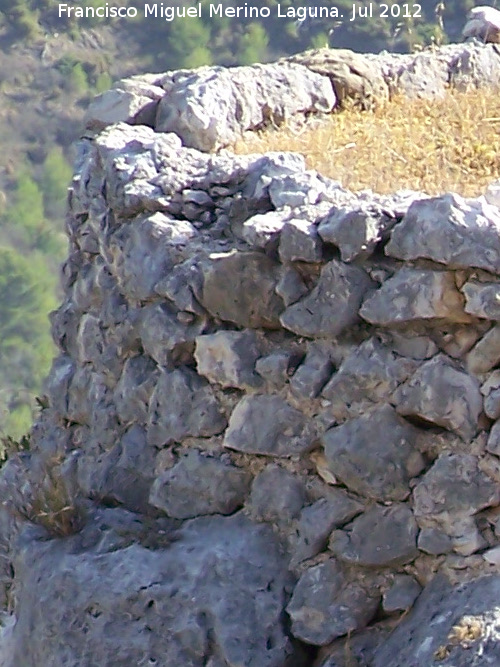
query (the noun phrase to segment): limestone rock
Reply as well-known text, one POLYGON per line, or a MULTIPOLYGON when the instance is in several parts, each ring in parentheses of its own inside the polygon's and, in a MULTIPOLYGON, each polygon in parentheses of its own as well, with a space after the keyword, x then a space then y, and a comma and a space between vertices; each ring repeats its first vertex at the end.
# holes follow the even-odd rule
POLYGON ((296 565, 305 560, 315 556, 326 548, 329 536, 333 529, 341 526, 351 520, 354 516, 362 511, 362 505, 342 489, 331 489, 328 497, 322 498, 302 510, 297 525, 291 564, 296 565))
POLYGON ((500 371, 494 370, 481 387, 481 393, 483 396, 485 414, 491 419, 497 420, 496 419, 500 418, 500 371))
POLYGON ((235 387, 243 389, 247 387, 259 387, 263 382, 255 372, 255 363, 260 354, 256 337, 252 331, 237 332, 231 331, 220 331, 214 334, 201 335, 196 338, 196 347, 194 355, 197 362, 197 369, 199 374, 205 377, 211 382, 218 384, 224 387, 235 387))
POLYGON ((308 289, 298 271, 296 271, 290 264, 283 267, 280 279, 276 286, 276 292, 282 299, 285 306, 288 306, 297 301, 308 293, 308 289))
POLYGON ((348 326, 355 324, 359 319, 358 310, 363 297, 372 284, 367 274, 361 269, 333 260, 323 267, 318 283, 311 293, 296 303, 289 306, 281 316, 280 321, 284 327, 300 335, 310 337, 336 337, 348 326))
POLYGON ((439 197, 424 199, 412 203, 402 221, 394 227, 390 240, 386 247, 386 254, 399 259, 411 260, 421 258, 427 258, 454 268, 466 268, 473 267, 482 268, 495 273, 500 273, 500 214, 497 208, 479 200, 467 200, 455 194, 446 194, 439 197))
MULTIPOLYGON (((156 108, 158 104, 158 100, 146 95, 135 92, 127 91, 120 88, 114 88, 97 95, 89 106, 85 115, 85 123, 88 128, 95 129, 101 129, 108 125, 120 122, 124 122, 132 124, 139 118, 143 123, 149 121, 151 125, 154 119, 156 108)), ((164 94, 163 90, 159 89, 160 92, 164 94)))
POLYGON ((326 645, 336 638, 366 626, 375 613, 379 600, 374 592, 365 590, 356 583, 346 587, 341 570, 334 559, 330 559, 305 571, 296 586, 291 600, 286 609, 292 621, 292 634, 299 639, 313 645, 326 645))
POLYGON ((122 374, 114 392, 114 399, 119 417, 122 423, 144 423, 147 418, 150 398, 156 384, 158 373, 157 367, 151 358, 145 355, 140 355, 127 360, 124 365, 122 374))
POLYGON ((478 374, 487 372, 491 370, 497 365, 500 360, 500 324, 496 324, 481 338, 467 355, 467 367, 470 372, 478 374))
POLYGON ((246 471, 229 464, 223 463, 220 459, 203 456, 199 451, 190 450, 171 468, 160 474, 155 480, 151 490, 150 503, 165 512, 168 516, 178 519, 186 519, 209 514, 231 514, 243 505, 250 486, 250 476, 246 471))
POLYGON ((337 639, 330 645, 320 649, 317 660, 314 663, 313 667, 350 667, 349 663, 356 659, 360 666, 370 665, 375 650, 380 646, 390 633, 391 629, 390 623, 376 623, 349 636, 347 642, 341 639, 337 639))
POLYGON ((407 563, 415 559, 418 554, 417 545, 417 537, 418 527, 411 510, 407 505, 400 503, 395 503, 388 507, 375 506, 358 517, 348 526, 343 530, 334 531, 330 537, 329 548, 340 560, 366 567, 385 567, 407 563))
POLYGON ((397 575, 388 590, 383 594, 383 610, 389 613, 396 611, 404 611, 411 608, 422 589, 418 583, 413 577, 406 575, 397 575))
POLYGON ((282 301, 274 291, 278 280, 277 265, 265 255, 257 252, 240 253, 228 252, 212 257, 211 263, 203 267, 203 286, 200 300, 203 306, 214 316, 222 320, 229 321, 243 327, 255 328, 262 327, 272 329, 279 328, 279 317, 283 309, 282 301))
MULTIPOLYGON (((126 547, 108 546, 110 531, 27 544, 15 568, 25 572, 23 584, 18 593, 23 615, 19 617, 7 642, 3 638, 2 657, 4 665, 51 665, 55 667, 81 662, 100 665, 152 663, 196 667, 209 664, 257 667, 281 667, 293 650, 283 628, 282 611, 287 583, 286 566, 272 531, 265 526, 257 526, 241 515, 230 517, 199 518, 189 522, 170 540, 165 534, 163 548, 146 548, 133 539, 125 541, 126 547)), ((133 519, 119 530, 133 530, 133 519)))
POLYGON ((256 372, 263 378, 272 389, 281 389, 288 380, 289 375, 288 371, 292 362, 293 356, 290 352, 283 351, 281 352, 276 352, 258 359, 255 365, 256 372))
POLYGON ((469 281, 462 286, 461 290, 466 298, 465 311, 475 316, 492 320, 500 320, 500 288, 498 284, 493 282, 489 282, 485 283, 473 281, 469 281))
POLYGON ((400 667, 405 664, 414 667, 427 667, 432 664, 438 664, 444 667, 485 667, 495 664, 498 654, 499 639, 497 630, 499 619, 498 608, 495 601, 500 593, 500 579, 497 574, 459 585, 453 585, 443 576, 437 576, 419 597, 414 609, 394 630, 375 652, 374 658, 372 663, 373 667, 400 667))
POLYGON ((279 247, 279 255, 282 262, 292 262, 296 261, 311 262, 319 262, 322 257, 322 245, 316 225, 306 220, 292 218, 285 223, 281 231, 279 247))
POLYGON ((293 375, 290 380, 290 387, 293 393, 298 396, 309 399, 315 398, 323 387, 325 383, 330 376, 333 369, 333 363, 334 351, 328 347, 328 343, 322 346, 322 341, 313 341, 308 344, 306 356, 293 375))
POLYGON ((124 434, 117 444, 116 458, 112 449, 110 456, 110 461, 112 468, 105 480, 103 496, 115 499, 114 500, 132 511, 144 512, 145 508, 150 509, 149 500, 150 489, 154 478, 155 456, 156 450, 147 444, 145 428, 133 424, 124 434))
POLYGON ((191 360, 191 354, 195 339, 206 329, 206 319, 195 319, 188 323, 183 322, 179 313, 166 302, 161 303, 155 302, 147 305, 140 309, 137 316, 137 328, 144 351, 160 365, 167 366, 175 362, 191 360))
POLYGON ((411 98, 444 98, 448 85, 448 66, 446 62, 441 59, 436 59, 432 53, 425 52, 414 55, 410 65, 401 69, 394 86, 399 92, 411 98))
POLYGON ((252 516, 260 520, 275 522, 279 525, 290 521, 298 515, 305 501, 305 488, 301 479, 283 468, 271 464, 256 476, 253 482, 249 501, 252 516))
POLYGON ((255 214, 243 222, 239 236, 252 248, 259 249, 265 249, 271 246, 279 240, 281 231, 289 214, 288 212, 276 211, 259 214, 255 214))
POLYGON ((376 500, 403 500, 410 494, 409 479, 415 476, 424 468, 424 462, 420 454, 415 448, 417 433, 416 429, 399 417, 390 406, 385 405, 367 415, 349 421, 342 425, 329 429, 322 438, 329 467, 332 473, 350 489, 360 494, 376 500))
POLYGON ((313 441, 313 433, 311 427, 301 412, 294 408, 280 397, 271 395, 251 395, 243 397, 233 411, 225 434, 224 445, 228 448, 243 452, 284 458, 298 456, 309 449, 313 441))
POLYGON ((493 425, 489 435, 486 450, 500 457, 500 422, 496 421, 493 425))
POLYGON ((435 528, 422 528, 419 534, 417 543, 419 550, 432 555, 446 554, 452 551, 453 545, 451 538, 441 531, 435 528))
POLYGON ((328 180, 313 170, 294 172, 282 175, 281 178, 273 178, 268 187, 269 198, 273 206, 277 209, 295 209, 292 213, 292 215, 288 214, 288 219, 296 219, 292 216, 295 214, 303 215, 307 218, 312 214, 315 219, 314 209, 310 210, 309 206, 319 204, 326 195, 328 180), (307 214, 308 208, 310 212, 309 216, 307 214))
POLYGON ((191 370, 186 368, 170 371, 162 370, 150 401, 148 417, 148 442, 157 445, 164 445, 175 441, 179 442, 187 436, 197 436, 206 437, 222 432, 227 423, 220 406, 209 384, 203 380, 191 370))
POLYGON ((464 311, 463 297, 457 289, 453 274, 445 271, 418 270, 410 268, 402 268, 391 278, 384 282, 380 289, 366 299, 360 310, 360 315, 371 323, 389 327, 414 320, 441 318, 454 322, 469 322, 473 319, 464 311))
POLYGON ((319 235, 324 242, 333 244, 339 248, 342 260, 348 262, 360 258, 365 258, 371 255, 376 246, 382 239, 388 229, 394 224, 395 220, 389 217, 382 211, 372 206, 355 209, 346 207, 335 209, 320 222, 318 229, 319 235))
POLYGON ((397 410, 401 415, 415 417, 450 430, 465 440, 470 440, 478 430, 478 420, 482 407, 482 401, 477 380, 464 372, 455 368, 444 355, 438 355, 421 366, 410 379, 400 386, 394 395, 397 410))
POLYGON ((343 362, 339 368, 322 390, 321 395, 330 402, 327 411, 341 421, 349 417, 360 416, 376 403, 388 401, 395 390, 415 369, 416 365, 412 360, 399 357, 389 348, 383 345, 375 338, 370 338, 354 350, 343 362))
POLYGON ((205 68, 179 73, 169 86, 167 93, 159 103, 155 126, 156 132, 174 132, 181 137, 184 145, 210 152, 234 142, 248 129, 256 130, 271 124, 278 126, 297 114, 330 112, 336 102, 330 82, 325 78, 299 65, 287 65, 271 64, 229 69, 219 68, 205 68))
POLYGON ((477 37, 481 42, 488 43, 500 43, 500 12, 496 9, 492 7, 480 7, 474 7, 468 12, 467 21, 462 31, 462 36, 466 38, 477 37))
POLYGON ((380 66, 363 55, 346 49, 331 49, 326 48, 308 51, 286 58, 288 62, 300 63, 311 70, 329 78, 332 84, 340 104, 345 103, 348 99, 356 102, 363 108, 368 109, 379 103, 388 99, 388 89, 383 77, 380 66))
POLYGON ((467 554, 472 553, 483 545, 475 523, 472 517, 480 510, 490 506, 497 506, 500 501, 500 493, 495 482, 480 469, 478 458, 468 454, 455 454, 443 452, 413 490, 415 516, 424 527, 437 527, 450 537, 455 550, 467 554))

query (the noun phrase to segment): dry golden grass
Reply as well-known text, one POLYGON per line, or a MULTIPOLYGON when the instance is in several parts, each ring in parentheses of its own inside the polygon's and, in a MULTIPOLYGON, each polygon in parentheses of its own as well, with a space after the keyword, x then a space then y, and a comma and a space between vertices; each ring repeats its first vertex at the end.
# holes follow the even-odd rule
POLYGON ((500 177, 500 92, 486 88, 467 92, 450 91, 444 100, 413 100, 401 97, 373 111, 363 111, 353 108, 334 114, 326 121, 313 128, 304 128, 298 132, 287 129, 267 131, 248 136, 233 147, 236 153, 247 153, 284 150, 302 153, 309 168, 341 182, 344 187, 354 190, 369 188, 379 193, 387 193, 406 188, 437 194, 452 191, 468 197, 482 194, 487 184, 500 177))

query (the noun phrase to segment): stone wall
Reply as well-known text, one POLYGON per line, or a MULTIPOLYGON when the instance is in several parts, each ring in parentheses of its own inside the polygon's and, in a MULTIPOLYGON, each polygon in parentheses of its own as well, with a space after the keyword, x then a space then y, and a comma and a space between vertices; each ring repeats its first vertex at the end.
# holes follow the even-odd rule
POLYGON ((378 63, 380 79, 355 89, 344 84, 357 56, 331 52, 322 73, 319 53, 272 65, 227 70, 219 68, 145 76, 120 83, 91 107, 69 197, 67 224, 70 248, 63 270, 64 302, 51 318, 58 350, 29 450, 11 457, 2 470, 0 589, 3 611, 0 663, 2 667, 155 665, 165 667, 428 667, 432 665, 487 665, 498 652, 497 570, 500 563, 500 324, 500 214, 492 199, 403 192, 390 196, 352 192, 306 168, 300 155, 278 153, 246 156, 209 152, 250 129, 330 110, 345 91, 372 102, 383 88, 426 71, 455 67, 454 81, 482 82, 480 64, 498 57, 493 46, 454 45, 439 52, 364 61, 378 63), (226 116, 202 97, 224 85, 226 116))

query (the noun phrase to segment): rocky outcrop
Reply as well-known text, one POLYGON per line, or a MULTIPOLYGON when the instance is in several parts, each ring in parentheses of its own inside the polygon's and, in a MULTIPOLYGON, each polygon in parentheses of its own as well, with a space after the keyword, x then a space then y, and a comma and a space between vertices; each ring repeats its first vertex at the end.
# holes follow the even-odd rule
MULTIPOLYGON (((139 106, 151 121, 154 97, 157 117, 174 119, 183 87, 233 80, 227 70, 204 70, 138 78, 109 94, 126 121, 106 125, 106 115, 92 121, 95 131, 82 140, 69 196, 67 230, 71 249, 62 271, 64 301, 51 319, 58 350, 28 450, 10 457, 0 474, 0 595, 2 610, 1 667, 156 664, 166 667, 347 667, 356 658, 372 666, 487 665, 499 647, 493 605, 500 548, 499 342, 496 297, 500 273, 497 251, 499 210, 485 199, 465 200, 455 195, 429 198, 414 192, 388 196, 345 191, 339 184, 306 169, 301 156, 281 153, 243 156, 202 152, 173 132, 140 123, 139 106), (131 104, 130 94, 144 96, 143 102, 131 104)), ((328 97, 322 73, 315 73, 293 113, 328 97)), ((248 81, 265 91, 266 70, 277 76, 281 65, 257 67, 248 81)), ((309 76, 306 65, 286 65, 287 76, 309 76)), ((258 91, 251 123, 261 123, 258 91)), ((454 50, 481 47, 456 45, 442 50, 443 60, 454 50)), ((205 145, 219 142, 217 125, 205 145)))
MULTIPOLYGON (((112 89, 99 95, 87 110, 86 121, 88 128, 99 130, 114 122, 149 125, 158 132, 174 132, 181 138, 184 145, 206 151, 215 150, 233 143, 246 132, 293 123, 302 123, 311 116, 322 116, 350 102, 367 109, 385 102, 398 93, 411 97, 443 97, 450 86, 466 89, 500 84, 500 56, 495 45, 472 42, 463 44, 450 44, 439 49, 410 54, 361 54, 346 50, 317 49, 285 58, 274 64, 230 68, 210 67, 151 75, 135 76, 117 82, 112 89)), ((362 227, 356 226, 357 234, 362 233, 362 227)))

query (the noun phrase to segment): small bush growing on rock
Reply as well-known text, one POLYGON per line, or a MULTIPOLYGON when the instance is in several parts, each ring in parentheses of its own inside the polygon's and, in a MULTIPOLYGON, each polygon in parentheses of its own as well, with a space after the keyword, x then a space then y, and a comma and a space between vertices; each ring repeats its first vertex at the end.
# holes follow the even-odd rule
POLYGON ((53 459, 43 466, 41 480, 37 485, 33 485, 31 499, 24 512, 25 519, 44 527, 52 537, 65 537, 79 532, 84 526, 86 519, 86 512, 80 498, 69 490, 58 468, 59 460, 53 459))

